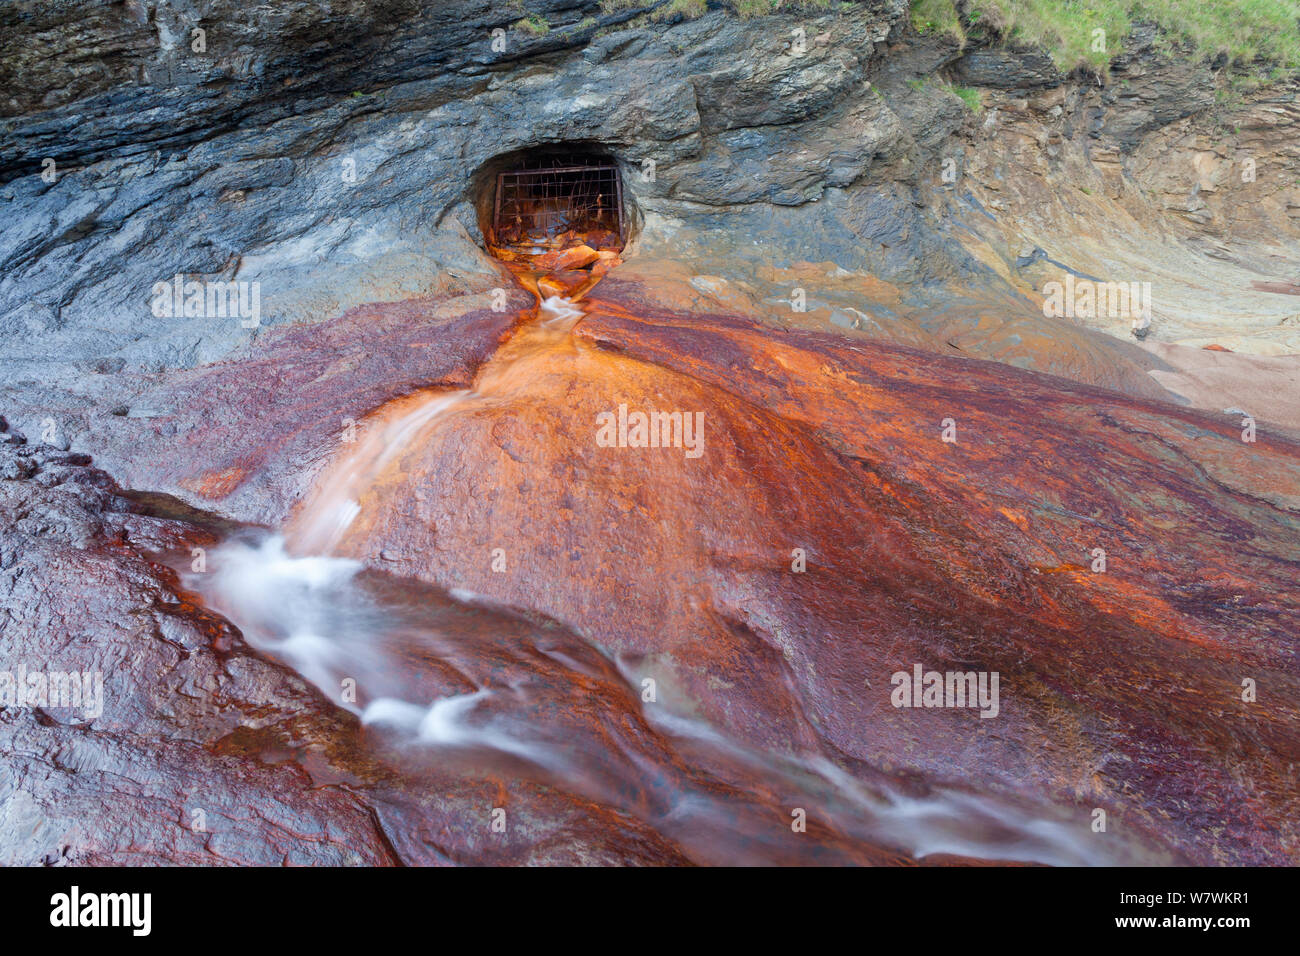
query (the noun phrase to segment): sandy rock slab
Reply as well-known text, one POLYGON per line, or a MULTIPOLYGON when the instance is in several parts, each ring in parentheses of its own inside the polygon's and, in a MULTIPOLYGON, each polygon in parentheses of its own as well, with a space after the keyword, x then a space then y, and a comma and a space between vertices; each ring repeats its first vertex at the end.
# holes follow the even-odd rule
POLYGON ((1152 370, 1149 374, 1169 390, 1186 398, 1193 406, 1225 412, 1234 411, 1230 421, 1239 422, 1244 414, 1262 421, 1278 424, 1300 433, 1300 355, 1258 355, 1237 353, 1221 346, 1194 348, 1178 344, 1154 342, 1144 346, 1170 366, 1167 370, 1152 370))

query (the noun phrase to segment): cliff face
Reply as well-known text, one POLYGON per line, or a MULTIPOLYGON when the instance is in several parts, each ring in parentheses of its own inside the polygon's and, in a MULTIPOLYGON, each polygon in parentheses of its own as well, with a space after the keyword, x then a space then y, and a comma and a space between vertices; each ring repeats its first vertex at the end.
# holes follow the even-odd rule
POLYGON ((1162 54, 1140 33, 1105 85, 1059 73, 1044 54, 916 36, 902 0, 850 3, 835 14, 645 22, 649 4, 606 15, 595 2, 63 3, 9 3, 0 15, 0 647, 37 668, 107 672, 106 709, 89 720, 34 707, 4 711, 4 862, 907 862, 938 853, 1060 862, 1282 863, 1295 860, 1297 543, 1300 313, 1300 87, 1282 82, 1233 99, 1225 66, 1162 54), (322 483, 354 463, 348 428, 370 436, 413 404, 472 389, 477 398, 398 440, 338 548, 367 567, 350 599, 389 608, 402 625, 376 643, 387 664, 362 679, 362 696, 481 705, 459 732, 502 730, 536 749, 491 748, 474 767, 420 758, 356 717, 326 681, 222 617, 221 592, 171 571, 258 525, 300 527, 322 483), (513 275, 482 251, 483 190, 504 156, 557 143, 600 150, 622 170, 632 240, 572 334, 545 327, 513 275), (1000 672, 1006 684, 1000 717, 890 707, 890 675, 920 659, 930 668, 1000 672), (594 442, 594 417, 626 404, 706 414, 706 468, 675 449, 611 449, 594 442), (1045 316, 1048 286, 1073 281, 1151 284, 1150 334, 1139 343, 1127 315, 1045 316), (259 318, 154 313, 155 285, 181 277, 257 284, 259 318), (807 835, 788 830, 792 793, 813 810, 807 835), (1090 812, 1114 813, 1116 839, 1091 839, 1090 812), (663 712, 637 695, 642 676, 661 682, 663 712), (484 816, 507 803, 512 825, 498 840, 484 816), (573 751, 568 768, 528 760, 551 748, 573 751), (1240 415, 1257 418, 1258 442, 1243 441, 1240 415))
POLYGON ((475 246, 474 176, 490 157, 518 148, 563 141, 599 142, 619 159, 635 201, 678 196, 704 211, 732 202, 804 202, 828 184, 848 184, 871 162, 878 134, 859 123, 847 132, 816 121, 862 111, 863 65, 901 13, 894 6, 869 5, 835 25, 840 45, 815 44, 806 60, 780 55, 788 33, 713 17, 667 29, 617 32, 615 17, 577 28, 596 4, 539 4, 553 29, 542 38, 514 28, 486 4, 458 3, 432 8, 394 5, 335 7, 327 18, 312 4, 277 6, 267 22, 250 22, 236 10, 199 5, 188 18, 207 27, 207 54, 177 43, 179 12, 115 6, 111 24, 33 8, 13 25, 5 60, 16 90, 60 90, 65 72, 81 78, 63 93, 11 99, 2 143, 8 174, 27 172, 4 188, 6 270, 0 300, 15 356, 39 363, 58 356, 129 369, 187 366, 247 345, 250 335, 226 324, 155 320, 148 310, 151 285, 178 273, 261 282, 266 324, 326 318, 359 303, 433 293, 484 291, 502 283, 475 246), (105 65, 91 76, 63 67, 86 47, 88 34, 105 65), (721 136, 733 140, 737 166, 700 162, 721 136), (761 75, 740 80, 735 65, 761 41, 761 75), (54 185, 31 174, 45 156, 62 172, 54 185), (805 158, 768 163, 781 147, 811 150, 805 158), (784 107, 761 109, 779 84, 787 94, 784 107), (45 38, 48 55, 34 58, 29 48, 45 38), (654 183, 638 175, 654 163, 654 183), (742 178, 749 194, 732 195, 742 178))
MULTIPOLYGON (((1164 394, 1144 371, 1160 363, 1120 340, 1043 316, 1035 294, 1048 277, 1014 269, 1027 244, 1083 272, 1128 280, 1137 263, 1105 270, 1078 247, 1100 222, 1129 214, 1117 197, 1090 189, 1094 180, 1156 204, 1155 231, 1168 232, 1168 210, 1219 222, 1249 194, 1258 231, 1294 242, 1296 157, 1283 132, 1294 119, 1295 88, 1272 91, 1235 135, 1244 151, 1261 145, 1259 187, 1237 190, 1195 132, 1217 80, 1207 64, 1170 63, 1138 48, 1113 90, 1097 94, 1055 74, 1033 53, 962 52, 950 41, 912 35, 902 0, 872 0, 835 15, 742 20, 718 11, 692 21, 623 27, 648 6, 605 16, 594 3, 531 3, 525 9, 550 23, 543 36, 512 26, 522 12, 487 3, 289 3, 251 9, 225 3, 7 6, 0 70, 4 70, 0 326, 10 347, 5 377, 85 392, 62 368, 129 376, 95 385, 120 398, 133 388, 130 372, 186 367, 250 349, 262 332, 210 319, 158 318, 150 310, 152 287, 177 275, 260 282, 262 327, 329 318, 364 302, 485 292, 504 282, 480 251, 476 211, 485 163, 512 150, 559 142, 598 144, 620 163, 636 223, 635 268, 658 279, 664 295, 781 324, 828 328, 1002 360, 1150 395, 1164 394), (986 113, 976 118, 934 73, 988 83, 986 113), (1038 211, 1046 196, 1082 188, 1105 203, 1083 212, 1067 203, 1038 211), (1157 137, 1197 163, 1152 162, 1157 137), (809 300, 804 313, 790 307, 796 288, 809 300)), ((1189 257, 1165 273, 1172 316, 1199 260, 1189 257)), ((1263 313, 1278 322, 1278 295, 1262 295, 1263 313)), ((1233 268, 1259 269, 1247 248, 1233 268)))

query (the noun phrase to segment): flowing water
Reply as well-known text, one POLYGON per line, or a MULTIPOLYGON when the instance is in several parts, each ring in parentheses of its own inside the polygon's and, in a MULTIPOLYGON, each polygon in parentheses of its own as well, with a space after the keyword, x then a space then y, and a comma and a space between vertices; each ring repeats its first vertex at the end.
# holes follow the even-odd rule
POLYGON ((638 668, 560 626, 491 607, 469 594, 440 590, 375 571, 331 552, 362 510, 365 491, 403 450, 464 408, 508 393, 518 368, 551 349, 575 348, 570 332, 584 314, 571 301, 555 298, 542 303, 535 318, 485 367, 472 390, 419 393, 391 403, 374 416, 356 443, 327 471, 285 535, 248 531, 229 539, 212 556, 210 573, 191 577, 189 584, 238 626, 251 645, 297 669, 329 698, 355 714, 377 742, 413 766, 431 758, 446 766, 486 768, 543 783, 634 815, 674 841, 690 858, 707 863, 860 862, 872 859, 862 848, 885 847, 916 857, 937 854, 1070 865, 1118 862, 1114 842, 1093 838, 1073 808, 1027 807, 948 787, 910 785, 859 768, 852 774, 820 753, 776 754, 759 752, 683 711, 643 704, 638 668), (791 813, 801 807, 816 824, 802 839, 791 839, 791 813), (355 700, 340 693, 345 686, 357 687, 355 700))
POLYGON ((552 296, 539 304, 536 320, 517 333, 481 373, 474 390, 426 391, 391 402, 369 421, 354 449, 332 466, 295 522, 293 537, 297 550, 311 554, 330 554, 360 512, 359 496, 383 474, 396 456, 415 442, 433 423, 463 404, 478 402, 509 391, 512 371, 526 364, 530 358, 570 342, 570 332, 584 314, 579 307, 565 299, 552 296))

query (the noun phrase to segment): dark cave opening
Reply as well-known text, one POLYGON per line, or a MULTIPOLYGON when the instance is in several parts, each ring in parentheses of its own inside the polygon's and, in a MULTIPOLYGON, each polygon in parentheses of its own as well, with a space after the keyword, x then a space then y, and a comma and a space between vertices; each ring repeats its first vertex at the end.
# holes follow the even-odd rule
POLYGON ((619 164, 599 147, 556 145, 514 151, 491 159, 475 175, 475 202, 480 228, 490 252, 512 256, 535 255, 583 244, 599 250, 621 251, 627 241, 630 222, 619 164))

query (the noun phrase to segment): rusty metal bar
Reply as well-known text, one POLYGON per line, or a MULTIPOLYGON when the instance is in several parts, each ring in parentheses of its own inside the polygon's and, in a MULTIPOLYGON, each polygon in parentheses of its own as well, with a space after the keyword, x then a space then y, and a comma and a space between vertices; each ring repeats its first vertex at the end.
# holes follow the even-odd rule
POLYGON ((499 226, 501 219, 501 208, 504 174, 498 176, 494 200, 494 211, 492 223, 492 230, 493 232, 492 241, 496 242, 499 234, 499 226))
POLYGON ((624 226, 624 212, 623 193, 621 177, 615 168, 614 175, 614 180, 616 189, 617 219, 617 231, 621 241, 626 234, 624 226))
POLYGON ((624 229, 622 186, 617 166, 610 164, 577 164, 570 162, 557 166, 541 166, 505 171, 498 174, 492 224, 495 240, 502 245, 533 246, 555 244, 556 238, 568 232, 579 233, 596 230, 615 231, 621 240, 624 229), (616 209, 613 221, 606 213, 611 200, 616 209))
POLYGON ((524 169, 507 172, 500 175, 519 176, 528 176, 542 174, 586 172, 596 170, 616 170, 615 165, 602 164, 600 165, 583 165, 559 167, 540 167, 533 169, 524 169))

